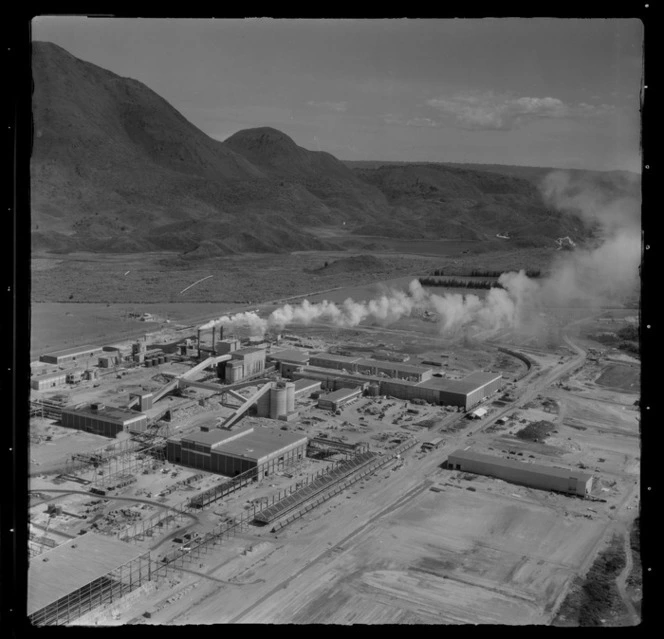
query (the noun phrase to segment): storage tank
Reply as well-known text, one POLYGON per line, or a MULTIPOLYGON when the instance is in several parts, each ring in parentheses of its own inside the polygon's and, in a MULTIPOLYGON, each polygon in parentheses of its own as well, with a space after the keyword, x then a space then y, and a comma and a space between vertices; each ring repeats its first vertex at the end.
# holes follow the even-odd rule
POLYGON ((270 409, 271 391, 266 393, 260 397, 257 403, 257 417, 270 417, 270 409))
POLYGON ((295 409, 295 386, 293 382, 286 383, 287 401, 287 413, 292 413, 295 409))
POLYGON ((165 360, 163 355, 159 355, 161 356, 158 356, 158 364, 163 364, 165 360))
POLYGON ((367 395, 371 397, 376 397, 380 395, 380 386, 377 384, 372 384, 368 387, 367 391, 367 395))
POLYGON ((273 419, 278 419, 279 416, 287 414, 287 389, 283 386, 277 386, 277 387, 270 389, 270 409, 269 416, 273 419))

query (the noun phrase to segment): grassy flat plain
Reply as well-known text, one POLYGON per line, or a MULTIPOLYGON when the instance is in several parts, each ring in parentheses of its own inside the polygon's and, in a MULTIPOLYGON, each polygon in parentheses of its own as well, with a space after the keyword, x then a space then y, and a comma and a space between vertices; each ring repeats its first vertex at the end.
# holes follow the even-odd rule
MULTIPOLYGON (((43 253, 33 255, 31 276, 32 354, 89 342, 118 340, 124 335, 131 337, 155 328, 155 324, 128 319, 127 314, 148 312, 179 322, 200 321, 229 312, 266 304, 265 311, 290 298, 306 297, 314 303, 326 299, 341 303, 350 296, 357 301, 372 298, 392 287, 404 289, 413 278, 443 267, 452 274, 473 269, 505 269, 532 268, 546 263, 553 253, 549 250, 533 249, 521 251, 517 254, 491 252, 472 255, 464 254, 459 242, 437 242, 442 248, 437 257, 363 252, 378 259, 367 267, 346 262, 352 254, 344 252, 310 252, 279 255, 248 255, 206 260, 188 261, 172 253, 105 255, 86 253, 63 255, 43 253), (327 271, 323 266, 340 260, 341 268, 327 271), (204 278, 208 278, 183 293, 183 289, 204 278)), ((456 292, 484 295, 484 291, 460 289, 456 292)), ((436 293, 442 293, 444 289, 432 289, 436 293)))

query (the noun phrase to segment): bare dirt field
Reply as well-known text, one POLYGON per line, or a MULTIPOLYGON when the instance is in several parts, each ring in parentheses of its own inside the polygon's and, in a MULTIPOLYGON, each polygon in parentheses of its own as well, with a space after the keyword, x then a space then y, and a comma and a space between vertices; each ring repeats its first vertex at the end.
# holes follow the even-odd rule
POLYGON ((640 369, 635 366, 631 366, 616 364, 607 367, 595 382, 597 384, 604 387, 626 393, 638 392, 640 381, 640 369))

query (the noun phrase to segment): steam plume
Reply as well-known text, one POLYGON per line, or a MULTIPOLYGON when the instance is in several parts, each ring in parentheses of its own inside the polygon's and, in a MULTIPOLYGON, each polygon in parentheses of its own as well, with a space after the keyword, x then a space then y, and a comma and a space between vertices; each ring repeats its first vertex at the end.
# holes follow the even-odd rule
POLYGON ((248 328, 251 333, 261 335, 270 330, 280 330, 289 325, 308 325, 319 322, 342 328, 354 327, 367 320, 388 324, 415 312, 432 311, 439 315, 441 333, 448 334, 469 325, 488 330, 507 328, 517 330, 534 329, 536 312, 567 305, 599 306, 619 301, 636 290, 641 253, 640 232, 640 198, 637 191, 637 179, 626 174, 605 174, 597 181, 556 170, 547 176, 541 186, 542 196, 551 207, 578 215, 592 231, 594 239, 587 247, 560 254, 552 265, 550 277, 538 280, 528 278, 523 271, 505 273, 498 279, 503 288, 491 288, 483 299, 476 295, 446 292, 442 294, 431 293, 422 287, 418 280, 412 280, 407 291, 389 290, 380 297, 364 302, 356 302, 350 298, 339 304, 325 300, 319 303, 312 303, 306 300, 297 305, 285 304, 263 319, 253 311, 218 318, 201 326, 202 331, 220 325, 227 329, 248 328))

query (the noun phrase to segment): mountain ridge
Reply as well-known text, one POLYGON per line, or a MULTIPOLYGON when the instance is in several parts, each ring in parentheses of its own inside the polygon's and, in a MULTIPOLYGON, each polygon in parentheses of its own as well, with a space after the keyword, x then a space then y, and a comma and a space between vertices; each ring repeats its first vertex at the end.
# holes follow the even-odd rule
POLYGON ((322 239, 304 229, 334 227, 361 236, 481 240, 507 230, 524 245, 534 245, 567 235, 578 237, 585 233, 582 223, 572 215, 551 211, 544 203, 532 179, 433 163, 409 163, 371 168, 351 166, 326 152, 306 150, 281 131, 267 126, 240 130, 222 142, 209 137, 146 85, 79 59, 53 43, 33 42, 33 152, 31 162, 32 240, 35 249, 64 253, 72 251, 133 252, 163 250, 178 251, 188 258, 249 252, 339 249, 333 239, 322 239))

